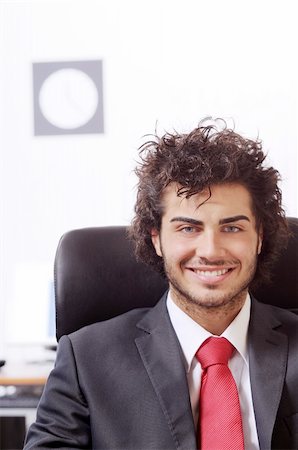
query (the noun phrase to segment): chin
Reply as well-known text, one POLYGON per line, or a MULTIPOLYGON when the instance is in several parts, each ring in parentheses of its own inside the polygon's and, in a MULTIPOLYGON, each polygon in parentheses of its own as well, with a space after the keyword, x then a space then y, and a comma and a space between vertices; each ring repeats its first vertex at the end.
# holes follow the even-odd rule
POLYGON ((228 305, 232 306, 239 302, 245 301, 246 294, 246 290, 242 290, 239 292, 232 292, 226 293, 216 291, 216 286, 212 286, 206 289, 205 292, 192 293, 182 292, 177 292, 178 296, 183 302, 190 303, 199 307, 205 308, 209 309, 222 307, 228 305))

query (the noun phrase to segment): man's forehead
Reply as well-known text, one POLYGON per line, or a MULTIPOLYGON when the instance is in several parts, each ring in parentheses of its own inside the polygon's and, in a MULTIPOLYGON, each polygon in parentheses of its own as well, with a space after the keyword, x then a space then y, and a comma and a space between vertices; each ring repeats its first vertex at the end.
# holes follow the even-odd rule
POLYGON ((170 195, 178 197, 180 199, 186 198, 187 199, 191 198, 195 196, 204 196, 208 195, 209 198, 210 194, 210 190, 213 185, 211 187, 207 186, 202 189, 198 189, 197 193, 192 187, 184 186, 176 182, 171 182, 163 189, 162 193, 162 197, 168 196, 170 195), (188 196, 188 194, 190 190, 194 191, 193 195, 188 196))
POLYGON ((248 190, 241 183, 225 183, 212 185, 188 197, 186 189, 177 183, 171 183, 164 191, 162 201, 163 199, 163 204, 164 214, 168 210, 174 208, 185 209, 192 210, 195 215, 200 215, 200 211, 207 209, 202 206, 212 207, 217 210, 224 209, 227 211, 228 216, 234 216, 243 214, 247 215, 254 216, 252 198, 248 190))
POLYGON ((229 191, 231 195, 235 195, 239 194, 247 196, 247 198, 251 199, 251 195, 247 188, 242 184, 237 182, 233 182, 219 183, 209 185, 195 191, 193 187, 184 186, 176 182, 172 182, 163 189, 162 195, 164 197, 171 196, 174 198, 185 199, 187 200, 192 199, 205 198, 209 201, 213 201, 215 196, 221 195, 221 193, 225 196, 229 191), (190 190, 194 194, 189 195, 190 190))

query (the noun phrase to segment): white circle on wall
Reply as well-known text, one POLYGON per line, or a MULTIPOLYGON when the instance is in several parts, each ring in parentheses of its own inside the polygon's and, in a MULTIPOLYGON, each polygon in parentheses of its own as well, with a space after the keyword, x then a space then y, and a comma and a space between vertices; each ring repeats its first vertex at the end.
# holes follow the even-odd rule
POLYGON ((84 125, 92 118, 97 108, 98 102, 98 92, 95 84, 91 78, 84 72, 80 70, 71 68, 65 68, 54 72, 46 78, 41 87, 39 95, 39 102, 40 108, 45 118, 54 126, 65 129, 74 129, 84 125))

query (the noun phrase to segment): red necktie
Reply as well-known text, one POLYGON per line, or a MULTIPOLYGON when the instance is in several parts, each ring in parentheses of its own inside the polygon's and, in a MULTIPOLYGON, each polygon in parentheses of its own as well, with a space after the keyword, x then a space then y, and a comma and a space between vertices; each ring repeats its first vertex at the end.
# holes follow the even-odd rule
POLYGON ((198 445, 201 450, 244 450, 244 442, 240 407, 238 393, 235 381, 227 364, 234 350, 234 348, 230 342, 224 338, 213 338, 211 337, 204 342, 196 353, 196 356, 202 367, 202 374, 199 409, 198 445))

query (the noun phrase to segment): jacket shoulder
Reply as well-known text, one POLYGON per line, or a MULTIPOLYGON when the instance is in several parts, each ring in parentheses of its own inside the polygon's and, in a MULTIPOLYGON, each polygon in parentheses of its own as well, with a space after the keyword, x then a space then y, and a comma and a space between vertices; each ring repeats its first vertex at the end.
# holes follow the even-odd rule
POLYGON ((68 335, 68 337, 73 345, 86 343, 86 341, 90 343, 96 341, 97 343, 108 340, 111 342, 117 338, 121 340, 131 338, 136 335, 136 325, 146 314, 151 308, 137 308, 123 314, 101 322, 97 322, 86 326, 68 335))

